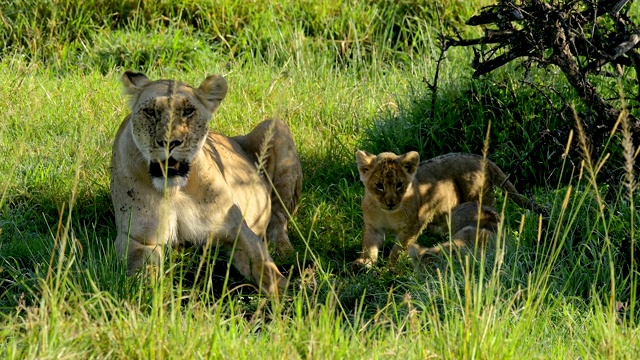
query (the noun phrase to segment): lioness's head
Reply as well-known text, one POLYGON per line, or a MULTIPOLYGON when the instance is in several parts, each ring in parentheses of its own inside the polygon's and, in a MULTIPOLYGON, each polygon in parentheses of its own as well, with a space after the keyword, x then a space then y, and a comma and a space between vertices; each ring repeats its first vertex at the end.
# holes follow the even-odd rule
POLYGON ((411 185, 420 160, 418 152, 412 151, 400 156, 390 152, 384 152, 376 156, 365 151, 358 150, 356 154, 358 169, 361 180, 365 187, 365 191, 376 199, 383 210, 393 211, 398 209, 407 190, 411 185))
POLYGON ((127 92, 131 97, 130 105, 133 141, 147 161, 154 186, 159 189, 184 186, 187 181, 190 164, 197 152, 201 150, 208 133, 208 125, 213 112, 217 109, 227 93, 227 82, 221 75, 208 76, 197 89, 182 82, 173 80, 163 80, 151 81, 142 73, 128 71, 123 74, 121 79, 127 92))

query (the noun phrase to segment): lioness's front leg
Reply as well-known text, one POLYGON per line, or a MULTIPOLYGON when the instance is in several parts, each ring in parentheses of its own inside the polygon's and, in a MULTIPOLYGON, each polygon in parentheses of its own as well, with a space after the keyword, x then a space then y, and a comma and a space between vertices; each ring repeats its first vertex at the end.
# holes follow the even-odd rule
POLYGON ((281 256, 287 256, 294 251, 287 234, 288 226, 291 217, 297 209, 302 189, 302 169, 297 150, 290 129, 283 121, 276 119, 266 120, 259 124, 248 134, 234 138, 252 159, 268 177, 272 185, 271 198, 271 217, 267 231, 267 239, 274 243, 276 252, 281 256))
POLYGON ((273 261, 264 242, 243 222, 238 230, 236 238, 228 240, 228 245, 232 246, 232 251, 233 263, 242 275, 258 284, 261 290, 268 295, 275 294, 285 289, 287 285, 287 280, 280 272, 273 261))
POLYGON ((162 263, 163 255, 163 246, 159 244, 146 244, 138 239, 130 237, 128 234, 119 234, 116 239, 115 243, 117 252, 120 257, 127 259, 127 270, 128 276, 132 276, 137 270, 148 264, 151 265, 159 265, 162 263))

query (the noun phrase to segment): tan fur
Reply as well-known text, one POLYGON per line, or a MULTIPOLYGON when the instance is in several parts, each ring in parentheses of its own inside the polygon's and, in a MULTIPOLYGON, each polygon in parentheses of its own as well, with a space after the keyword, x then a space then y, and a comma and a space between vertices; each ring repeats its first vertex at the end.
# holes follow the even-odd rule
POLYGON ((499 215, 493 207, 485 206, 481 206, 476 202, 466 202, 453 208, 450 217, 451 236, 450 241, 445 242, 429 248, 415 244, 409 245, 409 254, 415 267, 429 265, 438 256, 460 250, 472 250, 479 249, 484 250, 487 243, 494 238, 498 227, 499 219, 499 215))
POLYGON ((287 282, 275 265, 263 240, 266 234, 276 245, 276 249, 284 252, 292 250, 286 231, 290 214, 295 212, 301 191, 302 181, 301 164, 289 129, 281 120, 266 120, 247 135, 230 137, 209 130, 210 118, 227 94, 227 81, 220 75, 208 76, 197 89, 175 80, 150 81, 144 74, 127 71, 121 78, 127 92, 131 97, 131 113, 122 123, 114 141, 111 173, 111 190, 117 229, 116 247, 120 256, 127 257, 129 275, 148 263, 160 264, 163 246, 183 242, 202 244, 213 241, 231 250, 233 263, 245 277, 258 285, 263 292, 272 294, 285 287, 287 282), (256 167, 259 159, 263 160, 261 168, 256 167))
POLYGON ((390 255, 390 263, 395 263, 400 253, 413 243, 422 231, 428 226, 433 230, 443 232, 446 228, 445 216, 456 206, 465 202, 479 202, 483 205, 495 207, 495 199, 491 186, 498 186, 508 193, 510 198, 522 206, 528 205, 528 200, 520 195, 495 163, 478 155, 461 153, 450 153, 419 163, 419 154, 414 151, 401 155, 385 152, 376 156, 364 151, 358 151, 356 155, 360 176, 365 188, 362 204, 364 224, 362 256, 356 264, 369 265, 377 261, 379 249, 387 231, 396 234, 396 240, 390 255))

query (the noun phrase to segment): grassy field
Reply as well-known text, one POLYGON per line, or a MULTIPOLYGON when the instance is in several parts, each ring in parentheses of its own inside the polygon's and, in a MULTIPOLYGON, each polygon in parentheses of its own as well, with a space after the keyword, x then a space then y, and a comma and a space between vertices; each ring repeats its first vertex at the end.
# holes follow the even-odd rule
MULTIPOLYGON (((576 130, 573 143, 567 138, 554 139, 561 145, 545 152, 540 133, 565 125, 554 105, 573 94, 557 71, 536 69, 526 73, 514 63, 480 79, 472 79, 470 49, 451 49, 442 65, 436 94, 427 85, 435 76, 440 30, 458 27, 468 36, 479 30, 464 27, 463 22, 490 0, 388 1, 384 0, 292 1, 83 1, 0 1, 0 106, 4 115, 0 125, 0 334, 0 358, 250 358, 417 358, 479 359, 528 358, 636 358, 640 352, 638 319, 636 245, 638 221, 635 166, 636 149, 624 131, 614 134, 599 158, 579 157, 589 145, 576 130), (301 205, 289 232, 298 257, 277 262, 291 281, 291 288, 278 302, 261 296, 220 254, 203 256, 203 249, 184 246, 168 253, 163 276, 156 284, 139 277, 128 278, 114 248, 115 228, 109 188, 111 145, 117 128, 128 112, 119 77, 125 69, 144 71, 151 78, 176 78, 197 86, 207 74, 224 73, 230 90, 210 126, 231 135, 245 133, 264 118, 279 117, 290 125, 303 162, 304 184, 301 205), (453 259, 439 268, 416 274, 407 257, 393 270, 383 264, 370 270, 355 271, 350 264, 360 255, 362 229, 360 202, 363 191, 355 165, 355 151, 419 151, 423 159, 453 151, 480 153, 488 137, 489 158, 501 166, 519 189, 550 210, 545 218, 507 202, 497 193, 503 218, 497 254, 477 261, 453 259), (604 167, 619 175, 619 184, 599 181, 604 167), (523 82, 528 82, 558 91, 545 95, 523 82)), ((634 73, 601 82, 602 90, 615 95, 637 91, 634 73)), ((425 245, 443 241, 442 237, 425 233, 418 241, 425 245)))

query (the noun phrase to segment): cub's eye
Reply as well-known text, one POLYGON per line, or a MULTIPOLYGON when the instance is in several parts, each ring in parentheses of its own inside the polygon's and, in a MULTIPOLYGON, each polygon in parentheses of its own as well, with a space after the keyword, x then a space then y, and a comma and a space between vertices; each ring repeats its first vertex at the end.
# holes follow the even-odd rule
POLYGON ((402 182, 400 182, 396 184, 396 190, 400 190, 404 187, 404 183, 402 182))
POLYGON ((188 117, 192 116, 195 112, 195 108, 186 108, 182 110, 182 114, 184 117, 188 117))
POLYGON ((155 109, 149 108, 144 108, 143 111, 144 115, 150 118, 152 118, 156 117, 156 113, 155 109))
POLYGON ((376 189, 380 191, 384 191, 384 185, 381 183, 379 182, 375 184, 376 189))

